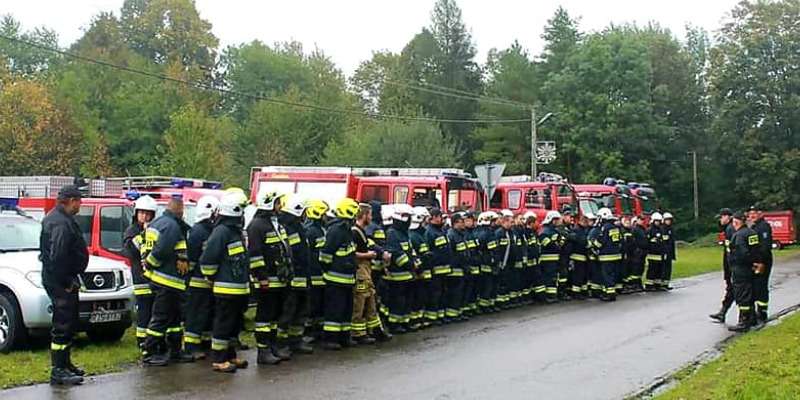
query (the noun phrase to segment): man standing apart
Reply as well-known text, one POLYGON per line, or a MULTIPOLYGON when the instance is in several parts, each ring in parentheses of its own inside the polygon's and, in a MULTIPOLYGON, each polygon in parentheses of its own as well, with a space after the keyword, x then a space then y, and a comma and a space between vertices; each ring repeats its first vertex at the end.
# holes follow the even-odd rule
POLYGON ((733 287, 731 279, 730 252, 730 243, 735 231, 732 222, 732 218, 733 212, 728 208, 724 208, 719 212, 720 224, 720 228, 724 235, 723 248, 723 257, 722 261, 723 267, 723 274, 725 285, 725 292, 722 301, 721 310, 717 313, 708 316, 716 322, 725 323, 726 315, 733 303, 734 299, 733 287))
POLYGON ((40 259, 42 263, 42 282, 53 306, 51 352, 51 361, 52 365, 50 382, 53 386, 57 384, 76 385, 82 383, 84 372, 71 363, 71 346, 79 316, 78 306, 80 285, 78 276, 86 270, 89 258, 86 244, 74 217, 79 212, 81 203, 81 194, 77 187, 70 185, 62 188, 57 199, 58 205, 42 221, 42 230, 40 238, 40 259))
POLYGON ((759 249, 763 259, 763 266, 756 270, 753 285, 753 290, 755 305, 757 323, 766 323, 768 316, 769 290, 769 279, 773 263, 772 246, 772 230, 770 224, 764 220, 762 211, 753 205, 750 209, 748 217, 752 224, 751 229, 757 233, 759 240, 759 249))

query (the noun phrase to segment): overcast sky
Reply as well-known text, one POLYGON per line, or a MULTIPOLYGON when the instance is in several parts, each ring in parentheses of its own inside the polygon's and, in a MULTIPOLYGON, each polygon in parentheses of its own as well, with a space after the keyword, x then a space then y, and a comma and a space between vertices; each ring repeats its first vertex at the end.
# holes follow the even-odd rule
MULTIPOLYGON (((298 40, 309 48, 318 46, 348 74, 376 50, 400 51, 407 42, 428 23, 434 0, 196 0, 201 17, 213 23, 213 33, 220 39, 223 46, 258 39, 268 43, 287 40, 298 40)), ((479 52, 478 60, 483 63, 490 48, 505 48, 516 38, 534 54, 539 54, 543 45, 541 36, 545 23, 560 4, 574 16, 580 17, 582 31, 597 31, 611 23, 635 22, 641 24, 656 20, 682 38, 687 23, 705 28, 713 33, 739 0, 458 0, 466 25, 471 31, 479 52)), ((11 14, 22 22, 25 29, 44 25, 59 32, 61 46, 67 46, 81 36, 94 15, 102 11, 113 11, 117 16, 124 0, 0 0, 0 14, 11 14)))

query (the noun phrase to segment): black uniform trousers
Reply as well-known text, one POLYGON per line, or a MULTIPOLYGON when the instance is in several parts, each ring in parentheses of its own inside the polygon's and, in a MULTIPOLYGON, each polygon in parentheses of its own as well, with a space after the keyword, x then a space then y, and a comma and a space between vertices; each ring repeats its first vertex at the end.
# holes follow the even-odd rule
POLYGON ((184 339, 186 351, 200 351, 203 347, 203 342, 209 342, 213 324, 215 311, 213 302, 214 296, 210 288, 203 288, 189 287, 187 292, 184 339))
POLYGON ((138 295, 135 296, 136 325, 136 336, 139 347, 142 347, 147 337, 147 329, 151 318, 153 302, 155 297, 152 293, 152 288, 151 293, 138 295))
POLYGON ((663 268, 661 280, 661 287, 669 287, 670 281, 671 281, 672 271, 673 260, 668 256, 663 263, 663 268))
POLYGON ((728 262, 723 262, 723 275, 725 286, 724 293, 722 301, 722 311, 727 312, 732 305, 735 299, 732 281, 732 272, 731 267, 728 262))
POLYGON ((754 274, 751 266, 747 265, 739 265, 735 264, 731 266, 731 276, 734 294, 734 298, 738 306, 740 315, 740 321, 751 319, 754 314, 754 274))
POLYGON ((445 279, 445 291, 444 295, 445 299, 445 318, 455 318, 460 316, 462 311, 464 294, 464 276, 447 276, 445 279))
POLYGON ((766 267, 764 272, 760 274, 754 274, 753 281, 753 293, 756 315, 759 320, 766 321, 768 317, 769 293, 769 280, 773 264, 771 253, 764 261, 766 267))
POLYGON ((322 325, 324 318, 324 311, 323 307, 324 301, 324 285, 313 285, 309 290, 309 322, 308 326, 310 326, 312 331, 319 331, 322 329, 322 325))
POLYGON ((645 269, 645 261, 643 257, 633 257, 629 259, 630 261, 630 269, 631 267, 628 283, 633 286, 638 288, 642 288, 642 280, 645 269))
POLYGON ((618 273, 619 275, 620 263, 622 261, 599 261, 602 279, 602 285, 606 296, 615 297, 616 295, 616 280, 618 273))
POLYGON ((330 342, 337 342, 341 344, 349 342, 352 327, 353 301, 353 285, 344 285, 330 282, 326 282, 324 302, 324 311, 323 340, 330 342))
POLYGON ((256 294, 257 302, 255 321, 255 337, 258 348, 267 348, 274 346, 278 331, 278 321, 282 313, 284 303, 289 292, 289 289, 285 287, 272 287, 265 290, 261 290, 256 294))
POLYGON ((167 343, 169 346, 169 350, 174 351, 179 350, 181 346, 182 333, 181 322, 181 308, 183 292, 178 290, 170 289, 163 287, 159 285, 153 284, 152 289, 154 296, 152 310, 152 314, 147 331, 147 338, 144 345, 144 354, 147 356, 155 354, 163 354, 167 352, 167 343))
POLYGON ((570 274, 571 287, 571 291, 575 294, 579 295, 583 295, 586 290, 588 290, 588 265, 586 261, 573 260, 573 267, 570 274))
POLYGON ((430 278, 422 278, 415 280, 412 284, 412 302, 411 306, 412 320, 415 324, 424 324, 429 321, 429 319, 425 312, 426 305, 428 300, 427 298, 430 285, 430 278))
POLYGON ((648 288, 653 288, 661 285, 662 280, 663 272, 663 261, 652 259, 648 259, 647 274, 646 272, 645 287, 648 288))
POLYGON ((390 329, 399 325, 404 325, 410 322, 409 309, 410 304, 409 301, 413 286, 413 281, 408 281, 402 282, 386 280, 384 282, 385 293, 384 304, 384 313, 386 314, 390 329))
POLYGON ((79 302, 78 289, 74 288, 68 293, 64 287, 51 286, 47 285, 45 289, 51 301, 53 309, 51 336, 51 349, 53 366, 57 368, 66 368, 68 360, 66 355, 72 343, 77 327, 79 320, 79 302))
POLYGON ((541 261, 540 264, 542 272, 542 283, 546 289, 546 297, 551 298, 555 298, 558 292, 557 285, 559 266, 559 261, 541 261))
POLYGON ((435 313, 437 320, 445 317, 444 288, 445 275, 441 274, 434 274, 429 285, 430 288, 426 307, 426 311, 430 317, 435 313))
POLYGON ((212 353, 211 357, 213 363, 222 363, 237 358, 235 343, 238 339, 240 331, 240 322, 241 316, 247 309, 249 300, 249 296, 235 296, 215 295, 213 300, 214 308, 214 313, 212 333, 212 353))
POLYGON ((309 294, 308 289, 296 288, 290 288, 286 295, 278 322, 277 340, 282 341, 299 341, 302 337, 304 333, 305 323, 309 313, 309 294))

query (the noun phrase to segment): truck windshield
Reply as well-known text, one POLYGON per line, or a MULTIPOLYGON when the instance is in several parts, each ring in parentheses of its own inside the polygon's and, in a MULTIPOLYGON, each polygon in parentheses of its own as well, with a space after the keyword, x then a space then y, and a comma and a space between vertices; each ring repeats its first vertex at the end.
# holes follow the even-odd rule
POLYGON ((606 207, 612 210, 612 211, 616 209, 615 200, 615 195, 613 194, 604 194, 599 197, 600 205, 601 203, 602 207, 606 207))
POLYGON ((597 204, 594 200, 590 199, 580 199, 579 202, 581 213, 583 215, 591 214, 596 216, 598 212, 599 208, 597 204))
POLYGON ((633 206, 633 200, 631 197, 627 196, 623 196, 621 199, 622 209, 623 214, 632 214, 634 209, 633 206))
POLYGON ((41 225, 35 221, 21 218, 0 218, 0 251, 39 250, 39 241, 41 230, 41 225))

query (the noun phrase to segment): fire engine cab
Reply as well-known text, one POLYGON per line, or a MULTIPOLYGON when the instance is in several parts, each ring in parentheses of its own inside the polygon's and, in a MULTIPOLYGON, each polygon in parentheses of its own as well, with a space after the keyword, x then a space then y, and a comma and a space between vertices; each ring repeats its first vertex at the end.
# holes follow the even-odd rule
POLYGON ((459 169, 417 168, 365 168, 331 167, 267 166, 251 168, 251 200, 255 203, 269 192, 296 194, 305 199, 320 199, 332 205, 346 196, 361 202, 378 201, 382 204, 394 204, 405 203, 414 206, 438 207, 444 210, 475 210, 480 211, 484 208, 485 194, 481 184, 469 174, 459 169))
POLYGON ((573 187, 580 197, 588 197, 594 199, 599 208, 605 207, 609 208, 615 216, 619 217, 623 215, 634 215, 635 209, 633 194, 628 186, 613 178, 606 178, 602 184, 577 184, 573 187))
POLYGON ((490 209, 496 211, 507 209, 517 214, 522 214, 528 211, 533 211, 541 222, 548 211, 553 210, 561 211, 568 204, 574 211, 578 204, 575 191, 566 179, 556 174, 548 173, 540 173, 535 180, 526 175, 502 177, 496 187, 493 195, 489 203, 490 209))

